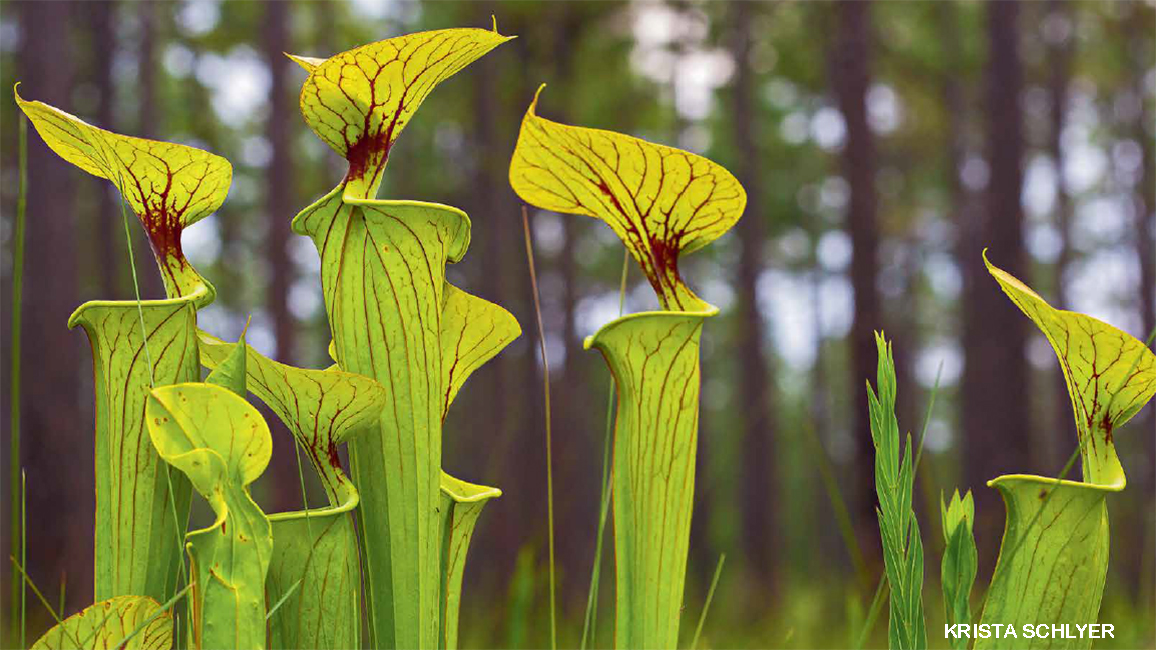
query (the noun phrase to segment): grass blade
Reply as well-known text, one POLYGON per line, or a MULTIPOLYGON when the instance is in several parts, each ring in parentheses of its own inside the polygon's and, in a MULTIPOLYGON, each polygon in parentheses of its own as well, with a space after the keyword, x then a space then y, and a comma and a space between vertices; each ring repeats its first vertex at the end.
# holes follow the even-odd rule
POLYGON ((721 574, 727 554, 723 553, 720 557, 714 573, 710 587, 690 646, 690 650, 696 650, 705 623, 721 574))
POLYGON ((550 622, 551 649, 557 649, 556 621, 555 543, 554 536, 554 510, 552 464, 552 442, 549 370, 539 298, 533 254, 533 248, 526 206, 522 205, 522 219, 535 313, 539 335, 539 344, 543 367, 544 408, 546 437, 548 529, 550 622))
POLYGON ((195 582, 191 582, 179 591, 155 612, 143 621, 119 643, 114 647, 121 648, 125 648, 129 642, 162 614, 172 608, 178 600, 182 598, 195 586, 195 582))
MULTIPOLYGON (((600 486, 600 508, 596 536, 596 544, 581 641, 580 650, 586 650, 588 639, 592 640, 596 636, 597 622, 598 597, 600 584, 602 552, 606 520, 608 515, 612 483, 610 473, 611 441, 612 443, 615 393, 615 384, 612 378, 608 385, 606 424, 604 440, 602 466, 602 476, 600 486)), ((624 311, 625 294, 629 265, 629 250, 624 251, 620 283, 618 316, 621 317, 624 311)))
MULTIPOLYGON (((20 567, 22 574, 27 563, 26 524, 27 520, 26 511, 26 473, 21 469, 21 511, 20 515, 21 523, 20 553, 21 553, 20 567)), ((27 647, 26 638, 26 588, 22 579, 20 594, 20 623, 21 631, 20 635, 21 647, 27 647)), ((29 581, 27 574, 23 577, 29 581)), ((38 591, 33 584, 34 590, 38 591)), ((59 622, 59 616, 56 617, 59 622)))
MULTIPOLYGON (((31 587, 34 593, 59 626, 64 624, 61 616, 52 606, 28 575, 22 563, 17 561, 14 557, 10 556, 11 561, 22 577, 22 582, 31 587)), ((25 636, 23 603, 22 605, 21 628, 21 647, 28 647, 25 636)), ((72 640, 77 642, 77 648, 85 647, 74 635, 72 640)))
POLYGON ((867 613, 863 627, 855 647, 856 650, 863 648, 872 629, 881 611, 881 607, 886 590, 887 583, 884 575, 880 580, 875 591, 871 604, 867 613))
MULTIPOLYGON (((14 553, 24 554, 22 513, 24 508, 22 487, 20 422, 21 412, 21 354, 22 296, 27 189, 27 118, 21 115, 19 133, 19 180, 13 246, 11 337, 10 342, 10 457, 10 547, 14 553)), ((23 581, 13 574, 11 584, 11 620, 14 624, 19 617, 21 628, 21 645, 24 646, 24 596, 23 581)))
POLYGON ((302 581, 301 580, 297 580, 268 611, 265 618, 267 622, 280 608, 287 600, 291 596, 293 595, 300 585, 302 581))

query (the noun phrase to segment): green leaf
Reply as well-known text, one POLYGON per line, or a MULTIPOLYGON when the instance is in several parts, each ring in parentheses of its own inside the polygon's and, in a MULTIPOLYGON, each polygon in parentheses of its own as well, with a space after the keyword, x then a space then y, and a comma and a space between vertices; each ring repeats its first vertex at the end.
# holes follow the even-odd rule
MULTIPOLYGON (((247 347, 248 388, 283 420, 321 478, 329 501, 327 508, 270 515, 274 538, 273 555, 267 578, 267 601, 276 602, 297 584, 297 588, 270 619, 270 647, 348 648, 360 644, 360 582, 355 531, 351 513, 359 501, 359 493, 342 471, 336 448, 355 432, 376 424, 387 397, 382 386, 370 378, 336 370, 313 370, 297 368, 274 361, 247 347)), ((217 373, 239 354, 240 345, 228 344, 201 331, 202 361, 217 373)))
POLYGON ((93 650, 110 650, 122 648, 126 650, 169 650, 173 644, 173 618, 169 612, 161 613, 125 646, 119 645, 122 640, 162 608, 154 599, 141 596, 124 595, 104 600, 88 607, 55 626, 31 646, 32 650, 63 650, 75 648, 80 644, 93 650))
POLYGON ((443 472, 441 474, 441 489, 440 514, 442 539, 441 556, 441 581, 439 649, 457 650, 458 625, 464 569, 469 546, 477 520, 486 502, 502 495, 500 489, 463 482, 443 472))
POLYGON ((164 603, 177 591, 182 536, 187 526, 190 496, 189 482, 177 472, 171 476, 145 433, 145 407, 151 386, 194 381, 200 378, 194 306, 188 299, 133 302, 94 301, 83 304, 69 319, 69 327, 82 326, 88 336, 93 354, 95 401, 95 441, 96 507, 94 583, 97 601, 123 595, 143 595, 164 603), (140 324, 143 319, 148 345, 146 353, 140 324), (170 499, 170 477, 173 493, 170 499))
POLYGON ((623 317, 606 325, 584 344, 601 351, 614 377, 618 394, 614 442, 613 493, 616 571, 616 646, 620 648, 676 648, 682 607, 694 490, 700 387, 699 345, 703 320, 714 313, 650 312, 623 317))
MULTIPOLYGON (((973 534, 974 514, 974 502, 970 491, 961 499, 957 489, 953 494, 949 505, 945 505, 941 496, 941 521, 945 542, 945 548, 941 563, 941 580, 945 607, 946 623, 951 624, 971 624, 970 595, 977 574, 977 550, 973 534)), ((968 639, 949 637, 949 641, 956 650, 967 650, 968 639)))
POLYGON ((212 303, 216 290, 187 261, 181 248, 181 235, 184 229, 213 212, 223 203, 231 183, 232 169, 227 160, 213 154, 188 146, 121 135, 92 126, 70 114, 38 101, 24 101, 17 92, 16 101, 49 147, 65 160, 93 175, 112 181, 145 227, 169 298, 194 297, 198 308, 212 303))
POLYGON ((161 457, 188 476, 195 489, 207 500, 216 514, 216 521, 207 528, 189 532, 186 536, 194 587, 191 600, 191 616, 194 645, 198 648, 265 648, 265 580, 272 554, 273 540, 270 522, 248 493, 248 486, 263 472, 269 461, 272 445, 268 427, 256 409, 243 398, 220 386, 201 383, 184 383, 152 390, 146 409, 149 434, 161 457))
POLYGON ((300 103, 305 120, 316 135, 349 161, 349 172, 346 178, 346 193, 353 198, 374 198, 393 143, 427 96, 437 85, 494 48, 512 38, 483 29, 446 29, 409 34, 365 45, 333 56, 325 60, 292 58, 311 72, 302 89, 300 103))
POLYGON ((914 473, 911 435, 907 436, 902 455, 899 448, 902 440, 895 412, 897 389, 891 345, 881 333, 876 333, 878 364, 876 389, 867 383, 871 431, 875 450, 875 483, 879 505, 877 509, 887 580, 890 587, 889 629, 889 646, 891 650, 927 648, 927 639, 922 599, 924 564, 923 548, 918 524, 912 506, 914 473))
MULTIPOLYGON (((1083 314, 1055 309, 1022 282, 986 260, 986 265, 1006 294, 1039 327, 1056 351, 1068 386, 1077 427, 1084 482, 1017 474, 997 477, 987 484, 999 490, 1007 509, 1004 538, 981 619, 983 623, 1009 623, 1015 626, 1096 621, 1106 579, 1109 537, 1106 495, 1122 490, 1127 482, 1115 449, 1113 433, 1146 404, 1156 392, 1156 356, 1139 341, 1115 327, 1083 314)), ((994 647, 1025 648, 1035 647, 1090 648, 1091 639, 1028 639, 1021 635, 1016 639, 977 639, 975 650, 994 647)))
POLYGON ((711 307, 694 295, 679 276, 679 255, 696 251, 728 231, 742 215, 746 200, 745 191, 732 174, 718 164, 691 153, 614 132, 564 125, 536 116, 537 94, 524 118, 509 172, 511 187, 527 203, 551 211, 584 215, 604 220, 624 242, 650 282, 665 310, 706 311, 711 307))

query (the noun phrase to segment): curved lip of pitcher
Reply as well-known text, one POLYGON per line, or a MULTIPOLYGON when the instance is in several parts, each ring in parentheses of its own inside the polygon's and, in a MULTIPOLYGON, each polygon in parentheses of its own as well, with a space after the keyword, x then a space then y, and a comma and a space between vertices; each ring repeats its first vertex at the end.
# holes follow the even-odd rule
POLYGON ((987 487, 998 488, 1004 484, 1014 481, 1038 484, 1043 486, 1064 487, 1071 487, 1096 490, 1106 492, 1120 492, 1126 487, 1126 479, 1123 475, 1116 483, 1100 484, 1027 474, 1008 474, 999 476, 986 482, 987 487))
POLYGON ((599 336, 609 328, 628 321, 657 317, 699 318, 703 319, 715 316, 720 313, 720 309, 716 306, 705 303, 709 308, 702 311, 660 310, 642 311, 621 316, 603 325, 593 334, 586 337, 583 342, 583 348, 588 350, 592 347, 599 336))

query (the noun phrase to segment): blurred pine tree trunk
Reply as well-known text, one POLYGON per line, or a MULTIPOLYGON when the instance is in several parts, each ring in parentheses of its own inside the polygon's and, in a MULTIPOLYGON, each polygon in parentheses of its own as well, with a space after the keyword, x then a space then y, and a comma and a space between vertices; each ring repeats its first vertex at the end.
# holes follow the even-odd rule
MULTIPOLYGON (((595 532, 600 511, 598 498, 605 431, 605 420, 602 407, 608 377, 599 354, 583 349, 575 326, 580 287, 576 248, 579 233, 596 224, 580 215, 561 214, 563 241, 555 259, 547 261, 542 254, 537 255, 539 282, 547 267, 556 273, 561 286, 559 323, 565 361, 552 385, 554 477, 555 486, 568 486, 566 492, 556 492, 555 512, 558 571, 575 578, 559 584, 559 601, 564 603, 584 598, 590 584, 583 577, 592 567, 595 532), (588 391, 583 370, 591 361, 597 362, 599 371, 588 391)), ((548 58, 554 69, 550 99, 575 98, 580 89, 574 72, 576 51, 582 28, 580 7, 570 2, 554 2, 549 13, 553 29, 548 58)), ((567 109, 567 104, 551 101, 552 117, 563 123, 580 124, 584 121, 567 109)), ((607 535, 603 550, 605 558, 612 541, 607 535)), ((547 329, 554 318, 544 312, 547 329)), ((543 296, 545 309, 549 309, 549 296, 543 296)), ((552 367, 556 372, 559 360, 551 360, 552 367)))
POLYGON ((851 385, 854 389, 854 437, 859 459, 855 464, 853 491, 848 498, 862 548, 870 551, 869 558, 875 558, 879 548, 873 475, 873 450, 864 380, 876 378, 877 354, 873 331, 883 327, 877 290, 879 232, 877 224, 876 157, 874 138, 868 123, 866 101, 870 86, 871 44, 870 2, 866 0, 842 0, 836 6, 837 38, 832 40, 831 83, 839 109, 846 123, 846 136, 842 156, 843 174, 850 188, 850 194, 846 222, 852 248, 850 272, 854 306, 851 334, 851 385))
MULTIPOLYGON (((294 265, 289 255, 290 224, 295 212, 295 191, 291 129, 292 121, 297 118, 288 74, 291 63, 283 53, 295 51, 291 41, 291 12, 294 5, 287 0, 263 3, 262 44, 270 75, 269 108, 264 132, 272 152, 265 173, 265 205, 266 235, 263 248, 266 254, 267 287, 265 304, 275 337, 274 359, 291 365, 297 362, 296 333, 297 324, 289 307, 289 293, 296 275, 294 265)), ((273 511, 289 511, 301 507, 301 489, 296 460, 297 449, 285 425, 263 405, 262 413, 269 424, 278 434, 273 436, 274 451, 271 463, 273 511)))
MULTIPOLYGON (((757 282, 764 265, 762 256, 765 239, 766 212, 761 188, 763 183, 759 147, 760 141, 755 74, 751 66, 754 14, 759 5, 742 0, 730 4, 732 38, 731 49, 735 64, 732 116, 738 157, 735 171, 747 194, 746 210, 736 227, 740 250, 736 280, 736 305, 738 330, 733 347, 738 356, 739 375, 738 382, 743 428, 742 500, 744 553, 756 579, 769 586, 774 585, 777 553, 781 545, 776 530, 776 476, 773 438, 775 403, 771 365, 763 343, 767 336, 767 329, 758 307, 757 282)), ((768 607, 768 603, 760 602, 758 607, 768 607)))
MULTIPOLYGON (((1140 167, 1132 187, 1133 237, 1138 265, 1138 302, 1141 329, 1136 335, 1144 341, 1156 328, 1156 169, 1153 158, 1153 128, 1156 118, 1152 113, 1151 94, 1145 83, 1145 76, 1150 69, 1153 53, 1152 26, 1154 17, 1152 9, 1139 3, 1130 3, 1130 10, 1123 15, 1125 64, 1133 72, 1129 75, 1127 91, 1136 105, 1136 111, 1121 127, 1121 140, 1135 140, 1141 152, 1140 167)), ((1152 597, 1154 551, 1152 546, 1153 512, 1151 505, 1156 486, 1156 406, 1148 404, 1128 426, 1143 440, 1144 452, 1135 456, 1145 461, 1141 467, 1127 468, 1137 488, 1131 500, 1132 506, 1123 519, 1128 522, 1121 536, 1122 556, 1140 558, 1137 563, 1149 571, 1124 571, 1123 576, 1132 597, 1142 604, 1150 604, 1151 600, 1140 600, 1142 596, 1152 597)))
POLYGON ((275 358, 291 365, 295 360, 295 322, 289 307, 289 293, 295 273, 288 252, 291 220, 294 214, 293 158, 290 120, 295 118, 288 77, 287 59, 283 54, 292 50, 290 43, 290 1, 265 3, 262 33, 266 60, 270 74, 269 111, 266 123, 265 135, 270 146, 271 156, 266 172, 266 203, 267 235, 265 242, 269 279, 266 305, 273 323, 276 346, 275 358))
POLYGON ((975 213, 976 223, 967 228, 976 236, 961 249, 964 289, 962 300, 964 365, 962 380, 962 429, 966 485, 976 491, 976 535, 980 550, 980 573, 992 567, 1000 534, 1003 509, 996 491, 983 488, 987 480, 1004 473, 1031 471, 1029 413, 1030 405, 1026 356, 1028 321, 995 284, 984 267, 981 254, 986 246, 991 262, 1028 282, 1023 236, 1024 217, 1021 202, 1023 171, 1024 141, 1019 99, 1024 82, 1019 49, 1019 4, 1011 0, 994 0, 984 5, 987 40, 987 61, 985 71, 987 123, 987 177, 985 210, 975 213))
MULTIPOLYGON (((91 30, 91 50, 92 80, 99 96, 96 114, 96 125, 107 130, 118 131, 114 114, 115 85, 112 75, 112 65, 117 43, 114 31, 115 2, 111 0, 96 0, 85 5, 91 30)), ((118 207, 115 202, 115 189, 104 179, 92 178, 89 182, 97 187, 96 222, 100 296, 104 299, 121 299, 125 297, 120 276, 123 246, 117 243, 123 239, 118 207)))
MULTIPOLYGON (((68 581, 66 615, 91 601, 94 515, 92 421, 82 418, 81 402, 93 400, 91 395, 80 395, 81 350, 87 350, 84 333, 67 331, 68 316, 78 306, 75 222, 73 199, 76 179, 82 173, 60 160, 28 126, 28 188, 22 352, 24 361, 22 434, 24 466, 27 472, 28 556, 31 578, 52 596, 64 572, 68 581)), ((19 56, 22 97, 69 109, 73 78, 72 27, 76 5, 63 2, 23 2, 19 4, 22 35, 19 56)), ((29 591, 29 613, 36 611, 35 599, 29 591)), ((29 638, 36 639, 42 631, 29 629, 29 638)))
MULTIPOLYGON (((1152 111, 1151 92, 1144 82, 1153 53, 1152 31, 1144 29, 1153 23, 1152 9, 1135 2, 1128 20, 1128 48, 1131 55, 1127 62, 1135 72, 1131 77, 1132 93, 1140 107, 1130 128, 1132 136, 1141 148, 1141 172, 1134 190, 1135 245, 1139 264, 1139 302, 1142 329, 1138 336, 1145 340, 1156 328, 1156 163, 1154 159, 1153 128, 1156 118, 1152 111)), ((1143 486, 1150 496, 1156 484, 1156 411, 1156 406, 1150 404, 1138 416, 1136 427, 1146 442, 1148 458, 1146 476, 1143 486)))
MULTIPOLYGON (((1054 266, 1055 306, 1061 309, 1071 309, 1065 278, 1073 257, 1071 241, 1072 199, 1064 172, 1067 161, 1062 141, 1069 103, 1069 89, 1075 44, 1074 24, 1068 0, 1048 0, 1046 19, 1052 26, 1050 30, 1045 28, 1049 63, 1047 85, 1050 101, 1048 150, 1056 172, 1056 201, 1055 205, 1056 225, 1060 240, 1060 250, 1054 266), (1066 27, 1065 31, 1054 33, 1061 25, 1066 27)), ((1044 450, 1049 466, 1065 461, 1075 435, 1072 407, 1062 370, 1057 363, 1054 369, 1055 394, 1053 400, 1053 430, 1044 438, 1049 443, 1044 450)))

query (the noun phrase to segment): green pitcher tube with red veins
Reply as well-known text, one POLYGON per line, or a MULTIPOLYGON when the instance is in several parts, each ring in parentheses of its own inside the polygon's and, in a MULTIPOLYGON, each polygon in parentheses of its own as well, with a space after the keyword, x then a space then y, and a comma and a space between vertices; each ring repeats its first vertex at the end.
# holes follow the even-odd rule
POLYGON ((434 86, 510 38, 486 29, 451 29, 413 34, 366 45, 325 59, 291 57, 309 72, 301 93, 301 111, 313 132, 348 161, 348 172, 339 186, 295 217, 293 231, 311 237, 320 255, 324 300, 333 336, 333 352, 340 369, 374 378, 386 388, 387 399, 378 422, 351 438, 349 448, 353 482, 359 486, 363 575, 367 586, 370 638, 377 647, 436 648, 439 642, 439 610, 442 536, 439 515, 443 410, 451 391, 447 337, 460 333, 459 319, 488 321, 496 333, 487 340, 494 353, 517 334, 517 325, 505 310, 480 300, 461 301, 445 279, 445 265, 460 260, 469 244, 470 222, 464 211, 431 202, 375 200, 392 144, 434 86), (464 316, 447 307, 467 305, 464 316))
MULTIPOLYGON (((1022 474, 999 476, 987 484, 999 490, 1007 510, 1005 533, 980 623, 1012 624, 1016 629, 1045 622, 1086 624, 1097 622, 1108 567, 1109 535, 1107 497, 1125 488, 1126 479, 1116 451, 1113 434, 1156 394, 1156 354, 1131 335, 1087 315, 1056 309, 1015 277, 987 262, 987 268, 1010 299, 1040 328, 1058 356, 1072 402, 1084 481, 1063 480, 1022 474)), ((1089 648, 1091 638, 1028 638, 1022 634, 1015 638, 977 639, 974 648, 1089 648)))
POLYGON ((654 289, 662 310, 627 315, 604 326, 584 343, 602 353, 614 378, 618 396, 613 449, 613 494, 616 570, 616 646, 620 648, 675 648, 678 641, 693 502, 700 391, 699 344, 703 322, 719 310, 697 297, 683 281, 678 266, 680 255, 698 250, 730 229, 741 216, 747 199, 743 188, 728 170, 700 156, 613 132, 565 125, 538 117, 536 96, 522 123, 509 174, 512 187, 525 202, 546 210, 590 216, 606 222, 622 240, 654 289))
POLYGON ((177 590, 181 540, 187 522, 190 493, 188 481, 179 472, 170 474, 149 441, 143 418, 150 387, 200 379, 195 321, 196 309, 212 301, 216 291, 186 260, 179 244, 182 230, 216 210, 225 199, 231 180, 231 165, 221 157, 191 147, 119 135, 90 125, 70 114, 37 101, 26 101, 17 94, 15 99, 47 145, 68 162, 93 175, 110 180, 139 219, 149 237, 164 283, 168 299, 136 301, 91 301, 80 306, 69 320, 69 327, 83 326, 92 344, 96 400, 95 453, 96 457, 95 598, 98 602, 120 595, 146 596, 165 603, 177 590))

